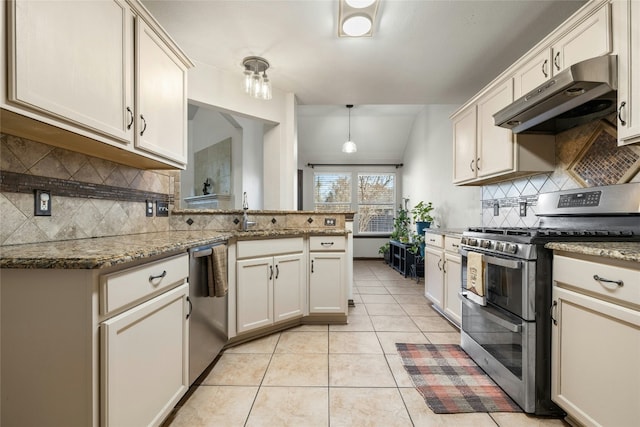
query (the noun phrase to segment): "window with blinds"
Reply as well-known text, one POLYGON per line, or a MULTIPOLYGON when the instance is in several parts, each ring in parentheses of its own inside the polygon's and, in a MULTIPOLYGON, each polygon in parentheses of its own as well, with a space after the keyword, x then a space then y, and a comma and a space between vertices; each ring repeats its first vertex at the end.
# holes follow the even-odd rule
POLYGON ((316 211, 351 211, 352 192, 351 181, 352 176, 351 173, 314 173, 314 202, 316 211))
POLYGON ((395 173, 379 173, 377 174, 358 174, 357 190, 358 198, 358 204, 357 208, 358 218, 358 233, 390 233, 393 229, 393 224, 395 193, 395 173))

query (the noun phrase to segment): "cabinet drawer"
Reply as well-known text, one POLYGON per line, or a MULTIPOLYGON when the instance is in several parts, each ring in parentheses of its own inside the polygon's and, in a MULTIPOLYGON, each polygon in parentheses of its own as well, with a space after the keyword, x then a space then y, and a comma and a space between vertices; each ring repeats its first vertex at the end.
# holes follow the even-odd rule
POLYGON ((269 256, 274 255, 292 253, 302 252, 304 247, 302 237, 298 237, 292 238, 269 239, 261 240, 239 241, 237 244, 237 258, 243 258, 269 256))
POLYGON ((106 314, 132 303, 141 301, 148 297, 168 288, 177 283, 185 280, 188 276, 188 254, 185 253, 118 272, 102 276, 100 280, 101 294, 100 303, 101 314, 106 314))
POLYGON ((444 236, 440 234, 438 234, 426 232, 425 235, 425 244, 431 246, 440 248, 444 248, 444 236))
POLYGON ((444 245, 445 250, 449 252, 458 253, 458 252, 460 245, 461 239, 460 237, 450 236, 445 236, 445 240, 444 245))
POLYGON ((598 262, 584 259, 554 255, 553 279, 561 288, 565 284, 573 287, 580 291, 610 300, 620 301, 626 305, 640 306, 640 267, 631 263, 627 266, 619 265, 613 265, 602 262, 598 262), (622 281, 623 286, 619 286, 615 283, 610 283, 602 280, 602 279, 622 281), (602 278, 597 280, 594 276, 602 278))
POLYGON ((310 236, 310 251, 345 251, 346 245, 346 240, 344 236, 310 236))

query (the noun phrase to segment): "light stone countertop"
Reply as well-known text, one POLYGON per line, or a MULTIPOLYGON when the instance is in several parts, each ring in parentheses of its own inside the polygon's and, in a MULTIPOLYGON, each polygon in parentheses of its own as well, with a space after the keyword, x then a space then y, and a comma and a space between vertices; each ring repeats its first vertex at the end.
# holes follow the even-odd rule
POLYGON ((342 229, 307 229, 303 230, 285 229, 276 229, 272 230, 228 231, 201 230, 195 231, 173 231, 105 237, 5 246, 0 246, 0 268, 37 269, 100 269, 160 255, 167 255, 184 252, 193 247, 230 240, 243 240, 316 235, 347 235, 349 231, 342 229))
POLYGON ((466 228, 429 228, 424 230, 426 232, 431 234, 448 235, 457 237, 461 237, 463 232, 466 231, 466 228))
POLYGON ((640 263, 640 242, 553 242, 545 244, 545 248, 587 255, 599 256, 609 258, 620 260, 636 262, 640 263))

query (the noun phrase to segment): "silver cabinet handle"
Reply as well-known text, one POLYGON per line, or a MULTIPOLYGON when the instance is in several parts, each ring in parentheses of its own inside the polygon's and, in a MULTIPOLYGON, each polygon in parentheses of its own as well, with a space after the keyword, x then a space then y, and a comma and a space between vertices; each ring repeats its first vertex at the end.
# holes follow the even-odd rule
POLYGON ((558 323, 556 317, 558 317, 554 315, 557 308, 557 301, 554 300, 551 306, 550 311, 550 316, 554 325, 558 325, 556 324, 558 323))
POLYGON ((147 125, 146 120, 142 114, 141 113, 140 117, 143 122, 143 128, 140 133, 140 136, 144 136, 143 135, 146 129, 147 125))
POLYGON ((542 65, 542 72, 545 78, 549 77, 548 76, 548 72, 547 74, 546 68, 548 64, 548 59, 545 59, 542 65))
POLYGON ((612 280, 600 277, 597 274, 593 276, 593 279, 599 282, 612 283, 617 284, 618 287, 620 287, 624 286, 624 284, 622 280, 612 280))
POLYGON ((132 111, 128 106, 126 109, 126 110, 130 115, 130 121, 127 125, 127 130, 131 129, 132 126, 134 121, 134 115, 132 111))
POLYGON ((166 270, 164 270, 161 274, 157 275, 150 275, 148 280, 150 281, 148 282, 153 282, 154 280, 164 278, 167 274, 166 270))
POLYGON ((623 108, 624 108, 626 104, 627 103, 623 101, 623 103, 622 101, 618 110, 618 118, 622 126, 624 126, 626 125, 626 121, 622 119, 622 116, 621 116, 623 108))
POLYGON ((557 52, 554 58, 554 64, 557 70, 560 70, 560 66, 558 60, 559 62, 560 56, 560 52, 557 52))

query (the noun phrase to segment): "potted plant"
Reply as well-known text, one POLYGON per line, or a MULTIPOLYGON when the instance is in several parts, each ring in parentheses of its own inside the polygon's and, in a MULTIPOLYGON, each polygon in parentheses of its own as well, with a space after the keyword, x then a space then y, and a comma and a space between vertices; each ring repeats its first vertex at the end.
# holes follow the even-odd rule
POLYGON ((434 209, 432 202, 425 203, 424 201, 420 201, 419 203, 415 205, 413 209, 411 210, 412 218, 416 225, 416 231, 418 235, 424 235, 424 230, 430 227, 431 223, 433 220, 431 213, 434 209))
POLYGON ((397 216, 394 219, 394 229, 390 237, 392 239, 404 243, 408 243, 410 239, 410 234, 409 227, 411 219, 410 219, 408 210, 400 206, 397 212, 397 216))
POLYGON ((390 263, 390 245, 388 242, 379 247, 378 253, 383 255, 385 263, 388 264, 390 263))

